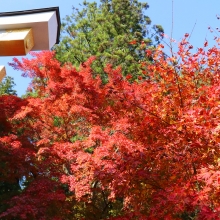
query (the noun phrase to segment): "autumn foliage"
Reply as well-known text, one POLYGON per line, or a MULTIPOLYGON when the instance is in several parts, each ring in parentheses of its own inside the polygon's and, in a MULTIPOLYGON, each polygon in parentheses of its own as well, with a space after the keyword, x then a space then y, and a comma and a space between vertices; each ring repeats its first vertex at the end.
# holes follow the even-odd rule
POLYGON ((4 200, 7 205, 0 215, 1 219, 115 219, 119 220, 132 219, 220 219, 220 143, 220 80, 219 76, 220 50, 216 47, 208 49, 200 48, 192 55, 186 36, 179 45, 179 51, 171 57, 165 58, 161 44, 155 52, 146 51, 147 56, 153 56, 154 61, 150 63, 142 63, 143 77, 133 82, 122 76, 120 67, 116 69, 106 66, 105 71, 108 75, 109 81, 104 86, 99 77, 94 78, 90 66, 95 58, 91 57, 78 71, 70 64, 61 65, 54 57, 54 52, 33 53, 34 59, 14 60, 13 67, 22 71, 24 75, 33 78, 31 88, 36 94, 23 99, 11 96, 0 96, 1 114, 0 148, 1 168, 0 181, 14 181, 25 177, 26 184, 19 194, 4 200))

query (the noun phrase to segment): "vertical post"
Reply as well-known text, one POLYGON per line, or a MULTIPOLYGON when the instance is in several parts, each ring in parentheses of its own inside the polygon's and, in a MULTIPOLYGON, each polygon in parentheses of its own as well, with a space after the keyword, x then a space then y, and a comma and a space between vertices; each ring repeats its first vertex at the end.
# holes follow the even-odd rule
POLYGON ((0 84, 1 82, 6 75, 6 71, 4 66, 0 66, 0 84))

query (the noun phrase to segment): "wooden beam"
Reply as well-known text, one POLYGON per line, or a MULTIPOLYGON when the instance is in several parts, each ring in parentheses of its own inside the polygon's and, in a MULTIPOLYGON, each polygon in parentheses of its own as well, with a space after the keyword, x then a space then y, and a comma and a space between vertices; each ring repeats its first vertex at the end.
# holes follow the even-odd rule
POLYGON ((6 75, 6 71, 4 66, 0 66, 0 84, 1 82, 6 75))
POLYGON ((16 56, 25 55, 32 49, 34 45, 33 32, 31 28, 27 28, 25 29, 5 30, 0 30, 0 56, 16 56))

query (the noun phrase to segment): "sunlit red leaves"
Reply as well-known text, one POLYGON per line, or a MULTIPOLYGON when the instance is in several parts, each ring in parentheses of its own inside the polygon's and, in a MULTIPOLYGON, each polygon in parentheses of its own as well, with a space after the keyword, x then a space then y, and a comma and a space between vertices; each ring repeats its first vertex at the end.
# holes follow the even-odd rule
MULTIPOLYGON (((219 208, 218 195, 219 180, 217 168, 219 155, 219 65, 220 59, 219 50, 215 47, 205 51, 200 48, 194 55, 189 52, 190 46, 186 39, 190 35, 185 35, 185 39, 179 46, 179 51, 170 58, 165 58, 161 44, 153 54, 154 61, 150 63, 141 63, 147 79, 139 82, 130 82, 131 76, 123 77, 120 68, 112 69, 110 65, 106 66, 105 70, 109 78, 108 84, 103 85, 99 77, 93 78, 90 66, 94 58, 83 64, 78 71, 68 63, 62 66, 55 59, 53 53, 45 52, 38 54, 31 61, 26 59, 22 63, 17 60, 13 66, 21 70, 32 77, 37 77, 38 81, 33 81, 33 88, 39 91, 39 98, 27 98, 25 103, 10 115, 14 128, 24 127, 23 136, 29 137, 36 151, 36 165, 39 175, 46 179, 56 178, 56 183, 67 184, 72 194, 70 199, 67 194, 66 200, 71 201, 73 194, 78 202, 90 203, 96 206, 95 195, 100 194, 99 200, 103 203, 121 201, 124 216, 136 217, 146 219, 173 219, 178 218, 185 213, 193 213, 202 218, 213 212, 216 218, 219 208), (214 171, 209 167, 215 167, 214 171)), ((14 149, 21 148, 20 142, 14 141, 11 145, 14 149)), ((27 189, 24 198, 32 198, 27 189)), ((38 208, 39 200, 32 203, 38 208)), ((151 51, 146 51, 147 55, 152 56, 151 51)), ((52 202, 54 197, 49 196, 52 202)), ((49 185, 54 185, 50 180, 49 185)), ((45 189, 50 188, 46 184, 45 189)), ((97 210, 101 211, 101 205, 97 210)), ((122 216, 115 219, 123 219, 122 216)))
POLYGON ((128 43, 132 45, 138 44, 137 43, 137 41, 135 40, 133 40, 128 43))

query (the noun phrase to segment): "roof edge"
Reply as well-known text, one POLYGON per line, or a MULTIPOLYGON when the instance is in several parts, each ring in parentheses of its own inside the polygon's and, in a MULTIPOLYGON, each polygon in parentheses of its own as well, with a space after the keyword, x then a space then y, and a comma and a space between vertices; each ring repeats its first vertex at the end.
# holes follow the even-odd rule
POLYGON ((60 16, 59 7, 52 7, 48 8, 44 8, 28 10, 19 11, 7 12, 2 12, 0 13, 0 17, 11 16, 20 15, 31 14, 47 12, 55 11, 56 13, 58 27, 57 29, 57 33, 56 44, 59 44, 60 40, 60 33, 61 25, 60 16))

